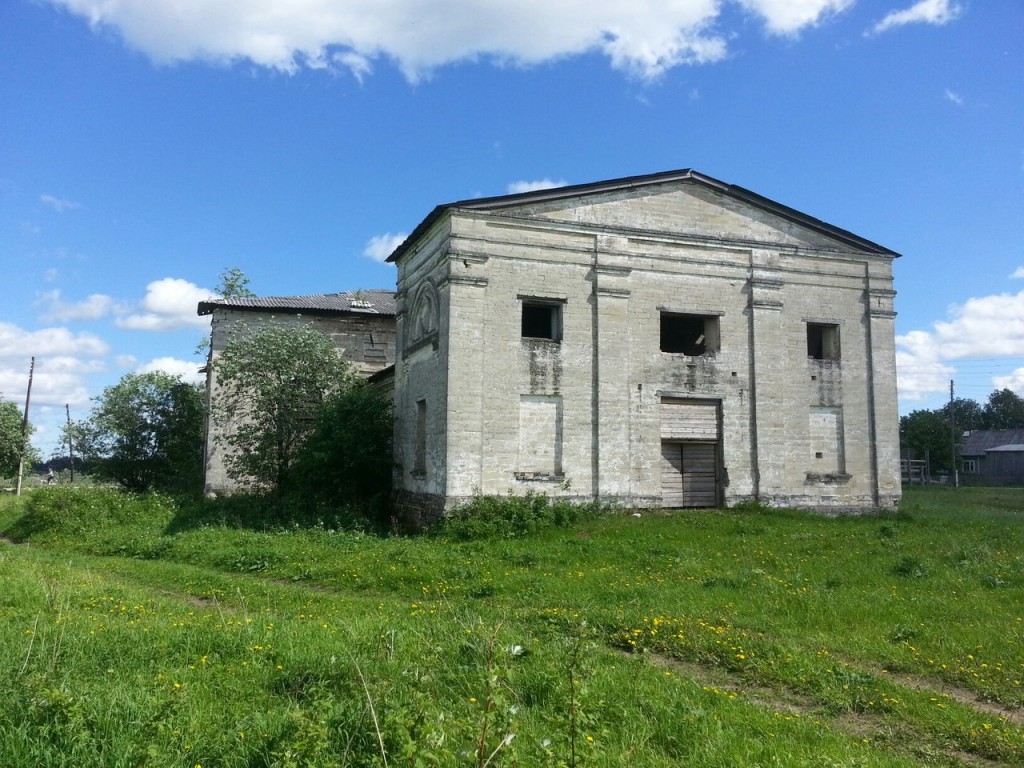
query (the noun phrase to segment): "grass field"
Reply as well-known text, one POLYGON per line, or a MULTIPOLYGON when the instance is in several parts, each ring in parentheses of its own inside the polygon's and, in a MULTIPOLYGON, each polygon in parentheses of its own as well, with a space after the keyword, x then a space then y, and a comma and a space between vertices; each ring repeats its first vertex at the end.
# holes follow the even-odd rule
POLYGON ((789 511, 756 509, 612 516, 515 538, 380 537, 319 527, 282 529, 205 517, 158 498, 131 500, 103 491, 56 488, 0 500, 0 530, 19 543, 0 544, 0 765, 9 766, 639 766, 979 766, 1024 765, 1024 489, 910 488, 898 515, 833 519, 789 511))

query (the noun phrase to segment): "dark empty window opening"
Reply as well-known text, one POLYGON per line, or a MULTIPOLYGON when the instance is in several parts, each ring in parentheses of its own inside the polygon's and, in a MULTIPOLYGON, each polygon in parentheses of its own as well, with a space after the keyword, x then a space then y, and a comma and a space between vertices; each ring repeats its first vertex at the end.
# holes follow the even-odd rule
POLYGON ((817 360, 840 360, 839 334, 839 326, 834 324, 807 323, 807 357, 817 360))
POLYGON ((560 316, 560 305, 549 303, 522 301, 522 316, 521 333, 524 338, 544 339, 556 341, 561 339, 560 316))
POLYGON ((427 408, 425 400, 418 400, 416 404, 416 421, 414 465, 413 472, 417 474, 423 474, 426 470, 426 443, 427 421, 427 408))
POLYGON ((660 323, 660 348, 662 352, 683 354, 691 356, 699 356, 719 351, 718 316, 711 316, 667 313, 662 312, 660 323))

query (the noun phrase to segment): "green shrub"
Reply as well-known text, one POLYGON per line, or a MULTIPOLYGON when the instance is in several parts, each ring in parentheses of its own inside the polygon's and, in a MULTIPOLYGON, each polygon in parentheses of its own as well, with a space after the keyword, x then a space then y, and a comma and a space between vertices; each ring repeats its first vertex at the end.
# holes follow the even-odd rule
POLYGON ((176 510, 173 498, 156 493, 134 494, 111 488, 97 487, 56 486, 36 490, 26 498, 23 515, 10 526, 7 533, 16 538, 26 540, 35 537, 55 538, 84 536, 103 529, 125 526, 155 525, 162 527, 172 518, 176 510))
POLYGON ((320 410, 314 429, 299 451, 289 477, 289 501, 302 518, 349 517, 365 516, 367 520, 383 523, 389 519, 393 466, 392 440, 393 430, 393 407, 389 396, 371 385, 358 384, 331 397, 320 410))
POLYGON ((280 531, 301 528, 323 528, 335 530, 365 530, 371 527, 372 512, 357 504, 332 504, 309 502, 293 494, 285 497, 270 493, 253 493, 194 500, 181 503, 165 532, 169 534, 206 527, 222 527, 260 531, 280 531))
POLYGON ((505 496, 476 494, 470 501, 452 508, 434 528, 435 534, 462 540, 503 537, 510 538, 521 537, 549 527, 569 527, 583 520, 594 519, 609 513, 610 507, 597 502, 578 504, 562 499, 551 499, 546 495, 530 491, 524 495, 509 494, 505 496))

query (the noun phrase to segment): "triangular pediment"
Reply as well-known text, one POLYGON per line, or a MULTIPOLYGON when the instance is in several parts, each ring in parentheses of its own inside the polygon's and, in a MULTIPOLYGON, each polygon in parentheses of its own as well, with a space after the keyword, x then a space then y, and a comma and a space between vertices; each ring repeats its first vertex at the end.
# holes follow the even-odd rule
POLYGON ((408 239, 388 260, 396 260, 441 217, 461 211, 476 211, 521 220, 544 220, 639 235, 689 237, 746 243, 858 252, 893 257, 899 254, 862 237, 737 186, 728 184, 692 170, 681 170, 453 203, 439 206, 420 224, 408 239))
POLYGON ((689 237, 848 251, 852 250, 891 255, 891 251, 848 232, 754 194, 687 171, 685 176, 644 183, 593 185, 555 190, 517 200, 510 196, 471 207, 514 218, 537 219, 571 223, 627 233, 689 237))

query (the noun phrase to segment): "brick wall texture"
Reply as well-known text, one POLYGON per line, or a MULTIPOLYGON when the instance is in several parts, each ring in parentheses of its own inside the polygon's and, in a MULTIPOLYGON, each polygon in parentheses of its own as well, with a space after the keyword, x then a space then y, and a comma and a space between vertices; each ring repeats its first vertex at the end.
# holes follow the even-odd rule
POLYGON ((435 512, 477 494, 535 491, 581 500, 598 499, 638 506, 662 506, 665 483, 711 483, 714 503, 728 506, 748 500, 838 512, 894 508, 900 497, 891 253, 807 217, 790 216, 712 185, 679 178, 664 183, 588 191, 487 207, 450 207, 398 254, 396 365, 396 488, 435 512), (713 471, 667 463, 663 444, 689 441, 712 446, 713 471), (694 330, 695 354, 666 350, 664 316, 681 316, 694 330), (523 305, 551 307, 556 324, 550 334, 524 336, 523 305), (825 327, 829 359, 809 356, 808 326, 825 327))

